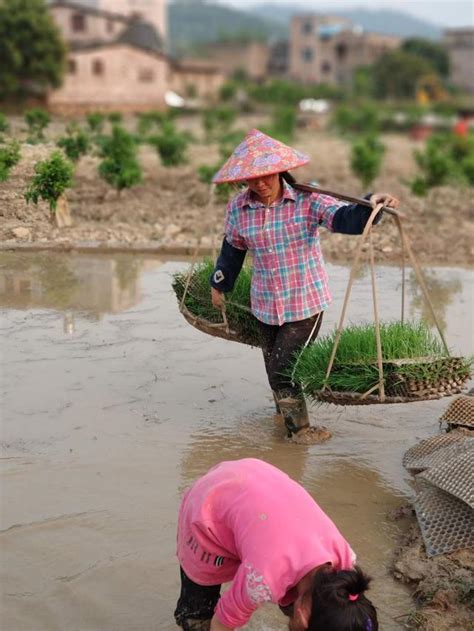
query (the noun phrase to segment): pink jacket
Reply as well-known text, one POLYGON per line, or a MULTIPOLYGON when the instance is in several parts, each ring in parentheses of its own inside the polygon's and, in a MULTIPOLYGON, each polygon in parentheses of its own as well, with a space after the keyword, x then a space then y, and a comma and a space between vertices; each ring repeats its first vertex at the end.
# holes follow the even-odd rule
POLYGON ((280 470, 265 462, 252 458, 223 462, 213 468, 189 489, 183 499, 179 516, 177 553, 181 567, 190 579, 201 585, 215 585, 232 581, 231 588, 222 595, 216 609, 216 616, 222 624, 231 628, 241 627, 246 624, 255 610, 266 602, 288 605, 296 599, 295 585, 313 568, 329 562, 337 569, 350 569, 355 561, 355 555, 334 524, 304 489, 280 470))

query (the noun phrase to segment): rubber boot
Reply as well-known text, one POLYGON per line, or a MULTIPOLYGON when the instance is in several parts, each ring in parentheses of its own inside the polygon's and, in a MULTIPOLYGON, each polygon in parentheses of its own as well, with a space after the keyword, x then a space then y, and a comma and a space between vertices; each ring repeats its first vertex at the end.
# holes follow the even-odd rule
POLYGON ((301 429, 309 427, 309 418, 306 403, 303 398, 298 398, 287 396, 283 398, 277 397, 279 407, 283 416, 285 425, 288 431, 288 437, 290 437, 294 434, 298 433, 301 429))
POLYGON ((211 619, 205 620, 201 620, 189 618, 182 622, 182 627, 183 631, 210 631, 211 623, 211 619))

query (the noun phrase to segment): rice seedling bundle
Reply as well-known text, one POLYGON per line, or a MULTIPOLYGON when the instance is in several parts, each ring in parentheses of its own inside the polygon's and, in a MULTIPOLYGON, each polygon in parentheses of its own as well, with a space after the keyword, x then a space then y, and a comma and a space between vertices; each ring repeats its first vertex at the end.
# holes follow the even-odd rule
POLYGON ((209 279, 214 271, 215 263, 208 258, 194 266, 193 272, 187 289, 188 272, 178 273, 173 276, 173 288, 180 304, 186 289, 183 314, 190 323, 197 328, 212 335, 254 346, 261 346, 260 334, 257 321, 250 310, 250 299, 251 269, 248 265, 243 267, 235 284, 233 291, 226 294, 226 315, 230 331, 226 331, 224 327, 215 327, 223 322, 222 314, 212 305, 209 279))
MULTIPOLYGON (((385 392, 389 402, 397 402, 435 398, 459 392, 471 373, 471 361, 461 357, 451 357, 447 355, 441 343, 424 322, 393 322, 380 324, 385 392)), ((326 374, 335 339, 335 332, 316 341, 299 354, 292 372, 294 381, 301 385, 306 395, 322 400, 344 404, 377 402, 378 397, 374 395, 362 396, 377 386, 379 379, 375 333, 373 324, 346 327, 342 332, 333 367, 327 379, 326 374)))
MULTIPOLYGON (((459 392, 471 373, 472 361, 461 357, 450 357, 437 337, 433 334, 425 322, 382 322, 380 328, 386 403, 438 398, 459 392)), ((345 327, 342 331, 333 367, 327 380, 326 375, 335 339, 335 332, 317 340, 295 356, 293 368, 289 370, 293 381, 301 386, 305 395, 321 400, 343 404, 376 403, 381 402, 375 391, 379 380, 375 331, 372 324, 345 327), (363 396, 374 388, 375 393, 363 396)), ((226 294, 226 312, 228 328, 223 325, 222 314, 212 305, 209 280, 214 270, 214 262, 208 259, 195 265, 188 283, 188 272, 181 272, 174 275, 173 288, 180 304, 184 295, 182 313, 191 324, 200 330, 218 337, 259 347, 262 343, 257 321, 250 310, 251 267, 244 266, 231 293, 226 294)))

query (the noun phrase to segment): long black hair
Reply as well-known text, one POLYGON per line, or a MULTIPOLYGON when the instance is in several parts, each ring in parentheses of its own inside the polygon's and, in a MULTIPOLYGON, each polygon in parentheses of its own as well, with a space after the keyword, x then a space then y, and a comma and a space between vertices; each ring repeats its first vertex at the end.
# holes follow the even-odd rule
POLYGON ((358 566, 351 570, 342 570, 338 571, 328 565, 316 572, 313 581, 311 594, 312 598, 312 604, 311 615, 309 620, 308 631, 365 631, 378 631, 378 623, 376 610, 374 606, 364 593, 368 588, 371 580, 358 566))

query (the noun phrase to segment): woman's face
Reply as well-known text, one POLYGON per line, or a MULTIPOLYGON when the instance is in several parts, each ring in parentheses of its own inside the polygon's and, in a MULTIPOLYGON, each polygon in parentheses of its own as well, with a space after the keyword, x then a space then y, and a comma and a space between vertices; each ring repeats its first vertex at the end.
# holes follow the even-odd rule
POLYGON ((269 204, 275 201, 280 196, 281 190, 280 175, 277 173, 271 175, 263 176, 246 180, 246 183, 250 190, 264 203, 269 204))

